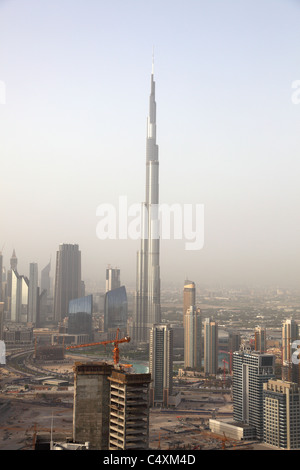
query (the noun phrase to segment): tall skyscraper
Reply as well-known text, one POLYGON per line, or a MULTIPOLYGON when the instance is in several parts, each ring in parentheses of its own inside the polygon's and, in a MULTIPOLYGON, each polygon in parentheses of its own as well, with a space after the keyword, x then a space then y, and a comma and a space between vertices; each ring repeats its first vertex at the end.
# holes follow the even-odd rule
POLYGON ((285 320, 282 326, 282 355, 283 363, 287 363, 287 364, 291 362, 292 354, 292 342, 298 339, 298 325, 296 321, 292 319, 288 319, 286 320, 285 320))
POLYGON ((157 324, 152 326, 150 333, 149 358, 149 372, 151 373, 152 381, 150 388, 150 401, 151 405, 155 404, 162 404, 166 406, 168 405, 168 397, 172 394, 173 388, 173 331, 168 324, 157 324))
POLYGON ((110 291, 111 290, 119 288, 121 286, 120 279, 120 269, 118 268, 113 268, 109 267, 107 268, 106 269, 106 292, 110 291))
POLYGON ((242 422, 254 427, 256 431, 256 435, 258 439, 263 439, 263 384, 275 378, 275 356, 270 354, 264 354, 245 348, 244 350, 242 349, 233 353, 233 382, 232 386, 233 406, 233 415, 234 421, 242 422))
POLYGON ((133 332, 134 340, 138 342, 147 342, 149 337, 149 332, 153 325, 161 322, 160 291, 160 266, 159 262, 160 254, 159 225, 159 173, 158 146, 156 143, 156 111, 155 90, 154 71, 152 62, 151 89, 149 105, 149 114, 147 122, 146 157, 146 190, 145 201, 142 206, 142 226, 141 247, 137 259, 137 276, 135 322, 133 332))
POLYGON ((59 247, 59 251, 57 251, 56 262, 55 289, 54 306, 54 320, 59 322, 68 315, 69 301, 73 299, 81 298, 81 253, 77 244, 61 244, 59 247))
POLYGON ((47 293, 47 297, 49 297, 51 292, 50 269, 51 271, 51 262, 49 262, 41 271, 41 291, 42 293, 45 289, 47 293))
POLYGON ((198 309, 194 306, 190 306, 185 313, 184 318, 184 367, 187 368, 200 369, 201 365, 202 333, 202 329, 200 309, 198 309))
POLYGON ((29 281, 27 277, 18 274, 17 270, 11 270, 11 321, 18 323, 26 323, 28 320, 28 301, 29 281))
POLYGON ((183 295, 183 316, 184 316, 186 312, 190 307, 191 306, 195 306, 196 304, 196 290, 195 283, 192 281, 186 280, 184 284, 183 295))
POLYGON ((255 345, 254 349, 262 353, 265 353, 267 348, 266 341, 267 341, 266 336, 266 329, 261 327, 256 327, 255 330, 255 345))
POLYGON ((4 302, 0 302, 0 340, 3 340, 4 322, 4 302))
POLYGON ((204 373, 210 375, 210 374, 214 375, 217 374, 218 368, 218 324, 214 321, 207 317, 204 321, 204 373))
POLYGON ((118 327, 120 330, 120 334, 126 335, 127 333, 128 306, 127 295, 125 285, 120 287, 109 291, 105 293, 104 310, 104 332, 114 332, 114 338, 118 327))
POLYGON ((68 334, 75 334, 73 335, 81 334, 85 334, 89 335, 89 339, 92 340, 92 324, 93 302, 93 298, 92 294, 87 296, 70 300, 69 304, 68 317, 68 334))
POLYGON ((28 303, 28 322, 36 324, 37 320, 38 306, 38 297, 39 293, 38 288, 38 267, 37 263, 30 263, 29 270, 29 280, 28 303))
POLYGON ((19 276, 17 272, 18 271, 11 270, 9 271, 10 289, 10 320, 13 322, 19 322, 19 312, 18 293, 18 280, 19 276))
POLYGON ((15 250, 14 248, 10 261, 10 265, 12 270, 17 270, 17 268, 18 260, 16 256, 15 250))

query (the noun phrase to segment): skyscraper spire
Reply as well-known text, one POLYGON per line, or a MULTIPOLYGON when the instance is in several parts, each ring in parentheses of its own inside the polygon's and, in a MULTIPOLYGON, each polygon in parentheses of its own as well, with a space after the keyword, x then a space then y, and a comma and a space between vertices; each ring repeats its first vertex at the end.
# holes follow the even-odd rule
POLYGON ((154 47, 153 45, 152 59, 152 75, 154 75, 154 47))
POLYGON ((134 339, 139 342, 143 342, 148 341, 150 330, 155 323, 159 323, 161 318, 160 303, 160 276, 159 255, 160 251, 159 228, 158 212, 159 196, 159 173, 158 146, 156 142, 156 111, 154 70, 154 56, 152 59, 151 90, 149 101, 149 112, 147 120, 146 159, 146 188, 145 201, 143 204, 143 211, 141 248, 138 253, 137 264, 136 309, 135 316, 134 339))

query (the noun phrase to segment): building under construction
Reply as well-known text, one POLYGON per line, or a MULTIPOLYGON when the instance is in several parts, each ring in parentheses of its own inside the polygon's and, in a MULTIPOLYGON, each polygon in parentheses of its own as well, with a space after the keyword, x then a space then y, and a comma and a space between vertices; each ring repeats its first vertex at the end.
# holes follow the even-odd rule
POLYGON ((151 380, 151 374, 135 374, 126 372, 122 369, 104 362, 92 362, 90 363, 76 363, 74 367, 75 376, 74 385, 73 432, 73 442, 89 442, 90 450, 98 450, 149 449, 149 387, 151 380))
POLYGON ((111 376, 107 378, 110 382, 110 411, 109 434, 109 450, 144 450, 149 449, 149 387, 151 380, 151 374, 133 374, 117 370, 113 370, 111 376))
POLYGON ((110 385, 108 379, 112 372, 114 366, 103 362, 97 362, 93 363, 75 363, 74 370, 74 396, 73 419, 73 442, 89 442, 89 448, 92 450, 107 450, 109 439, 109 407, 110 385))

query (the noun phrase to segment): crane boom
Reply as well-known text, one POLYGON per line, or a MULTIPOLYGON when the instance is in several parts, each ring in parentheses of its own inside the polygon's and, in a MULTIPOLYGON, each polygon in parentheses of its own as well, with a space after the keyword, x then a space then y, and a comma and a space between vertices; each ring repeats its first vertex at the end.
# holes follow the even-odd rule
POLYGON ((108 340, 99 342, 90 343, 86 343, 78 345, 74 345, 66 347, 67 350, 71 349, 87 347, 92 346, 101 345, 114 344, 113 354, 114 364, 118 364, 119 362, 119 344, 127 342, 130 342, 130 337, 128 336, 124 336, 126 337, 118 339, 119 329, 118 327, 117 331, 116 338, 112 340, 108 340))

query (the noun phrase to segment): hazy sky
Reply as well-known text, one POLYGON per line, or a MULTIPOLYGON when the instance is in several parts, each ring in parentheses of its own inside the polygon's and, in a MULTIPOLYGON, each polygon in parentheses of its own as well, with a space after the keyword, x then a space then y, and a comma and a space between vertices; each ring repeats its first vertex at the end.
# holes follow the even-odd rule
POLYGON ((300 79, 300 1, 294 0, 108 0, 0 0, 0 182, 1 199, 0 251, 3 245, 4 262, 7 267, 14 247, 19 260, 19 274, 28 274, 30 262, 37 261, 41 270, 52 256, 52 273, 54 277, 55 255, 59 243, 78 243, 82 252, 83 279, 95 281, 103 288, 106 264, 120 267, 122 283, 135 282, 136 256, 140 242, 131 240, 99 240, 96 235, 98 205, 106 203, 118 206, 119 196, 126 196, 129 204, 143 202, 145 193, 145 146, 152 54, 154 45, 157 112, 157 139, 160 163, 160 201, 169 204, 204 204, 204 249, 186 252, 183 240, 161 242, 161 277, 163 286, 172 281, 181 285, 187 276, 199 285, 241 283, 251 284, 300 285, 300 233, 299 212, 300 194, 299 175, 300 105, 293 101, 293 83, 300 79))

